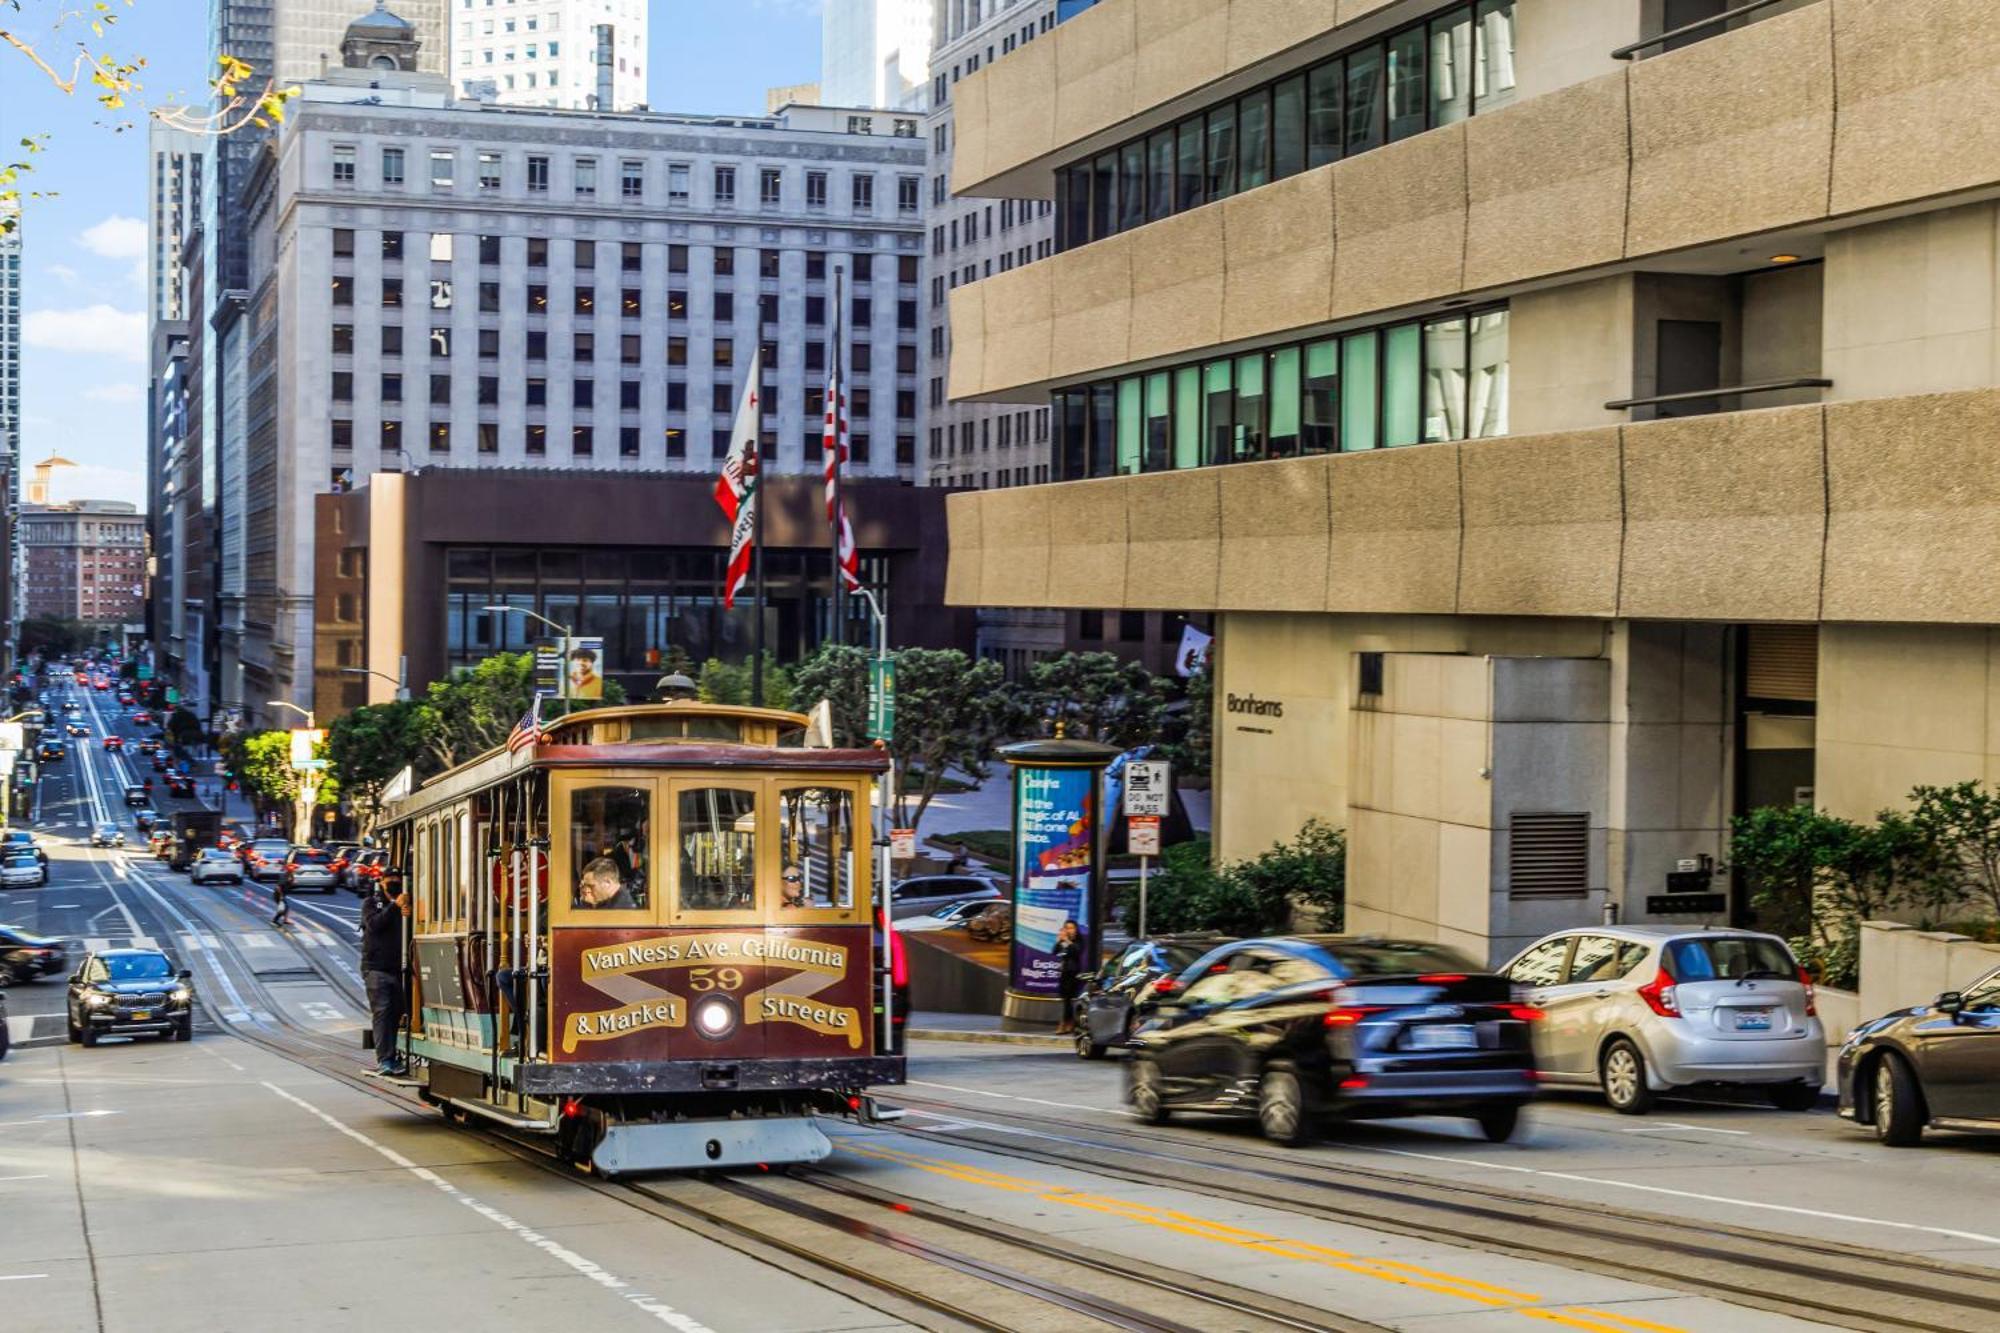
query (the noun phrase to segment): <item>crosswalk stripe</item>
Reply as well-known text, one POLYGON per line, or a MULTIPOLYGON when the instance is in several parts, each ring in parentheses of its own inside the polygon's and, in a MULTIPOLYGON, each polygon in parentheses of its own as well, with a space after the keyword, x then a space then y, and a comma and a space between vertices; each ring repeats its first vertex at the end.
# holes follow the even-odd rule
POLYGON ((235 937, 238 943, 255 948, 266 948, 277 947, 278 941, 270 936, 262 934, 252 934, 248 935, 239 935, 235 937))
POLYGON ((34 1015, 10 1015, 7 1019, 8 1036, 11 1042, 24 1042, 32 1039, 35 1019, 34 1015))
POLYGON ((139 935, 131 938, 129 947, 143 949, 151 949, 159 947, 151 936, 139 935))
POLYGON ((95 953, 102 952, 110 947, 110 941, 105 937, 89 937, 84 940, 85 947, 88 952, 95 953))
POLYGON ((205 951, 208 947, 197 934, 183 932, 178 937, 183 947, 193 951, 205 951))

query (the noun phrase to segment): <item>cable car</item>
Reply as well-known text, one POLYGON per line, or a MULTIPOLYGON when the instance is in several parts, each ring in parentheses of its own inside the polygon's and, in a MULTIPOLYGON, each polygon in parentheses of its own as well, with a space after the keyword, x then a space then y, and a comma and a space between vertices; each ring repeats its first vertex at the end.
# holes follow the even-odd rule
POLYGON ((807 717, 777 710, 678 702, 591 710, 542 724, 540 732, 432 779, 393 807, 383 839, 411 894, 405 969, 407 1029, 400 1037, 423 1099, 553 1140, 562 1156, 603 1173, 817 1160, 831 1151, 820 1117, 886 1118, 866 1090, 905 1082, 906 973, 900 943, 870 876, 875 785, 889 764, 881 751, 806 747, 807 717))

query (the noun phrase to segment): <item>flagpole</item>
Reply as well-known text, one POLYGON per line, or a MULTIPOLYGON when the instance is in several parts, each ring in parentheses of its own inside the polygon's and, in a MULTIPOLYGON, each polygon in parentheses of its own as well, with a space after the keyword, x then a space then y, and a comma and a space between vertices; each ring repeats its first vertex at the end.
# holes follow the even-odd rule
MULTIPOLYGON (((836 266, 834 270, 834 304, 828 388, 834 400, 826 404, 833 431, 831 461, 823 458, 823 464, 833 469, 830 488, 837 497, 839 482, 839 453, 842 431, 842 405, 836 400, 845 394, 842 355, 842 335, 844 311, 844 268, 836 266)), ((830 554, 830 577, 833 619, 830 635, 834 642, 844 644, 846 640, 844 613, 845 592, 841 566, 840 532, 838 524, 830 515, 829 528, 830 554)))
POLYGON ((754 530, 753 544, 754 616, 753 643, 752 706, 763 707, 765 702, 764 662, 765 646, 766 594, 764 549, 765 543, 765 497, 764 414, 761 354, 764 330, 763 309, 760 299, 756 347, 751 364, 755 410, 754 448, 756 461, 753 522, 754 530))

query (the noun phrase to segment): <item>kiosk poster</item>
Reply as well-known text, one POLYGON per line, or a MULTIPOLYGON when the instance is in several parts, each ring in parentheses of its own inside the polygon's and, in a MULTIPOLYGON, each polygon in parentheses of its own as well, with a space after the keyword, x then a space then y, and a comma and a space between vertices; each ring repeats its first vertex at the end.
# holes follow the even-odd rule
POLYGON ((1011 986, 1018 994, 1056 996, 1060 987, 1060 969, 1053 952, 1057 935, 1065 921, 1075 920, 1087 935, 1090 921, 1090 895, 1095 876, 1096 837, 1095 805, 1097 770, 1089 768, 1043 768, 1025 765, 1016 769, 1016 851, 1011 986))

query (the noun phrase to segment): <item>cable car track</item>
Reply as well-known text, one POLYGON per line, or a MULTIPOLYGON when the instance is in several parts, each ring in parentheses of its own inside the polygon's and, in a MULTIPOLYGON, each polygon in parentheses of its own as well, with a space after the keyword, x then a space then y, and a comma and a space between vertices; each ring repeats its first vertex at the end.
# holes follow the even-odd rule
POLYGON ((1164 1184, 1217 1197, 1409 1236, 1439 1239, 1794 1315, 1806 1311, 1840 1326, 1867 1330, 1906 1329, 1916 1333, 1978 1333, 2000 1326, 2000 1270, 1942 1264, 1927 1258, 1787 1235, 1777 1236, 1696 1219, 1665 1216, 1552 1197, 1523 1195, 1479 1185, 1247 1150, 1233 1140, 1213 1149, 1187 1138, 1126 1127, 1087 1125, 1035 1113, 991 1110, 905 1092, 896 1099, 903 1105, 933 1108, 962 1122, 930 1134, 1014 1159, 1074 1167, 1080 1149, 1091 1153, 1092 1172, 1144 1184, 1164 1184), (1016 1134, 982 1135, 978 1120, 1024 1125, 1057 1147, 1037 1148, 1016 1134), (1191 1172, 1250 1178, 1258 1187, 1195 1177, 1191 1172), (1342 1206, 1323 1195, 1359 1197, 1367 1206, 1342 1206), (1899 1313, 1882 1307, 1884 1297, 1913 1304, 1899 1313), (1279 1198, 1271 1186, 1308 1193, 1279 1198), (1659 1262, 1662 1254, 1680 1257, 1685 1263, 1659 1262), (1105 1161, 1107 1152, 1132 1162, 1105 1161))

